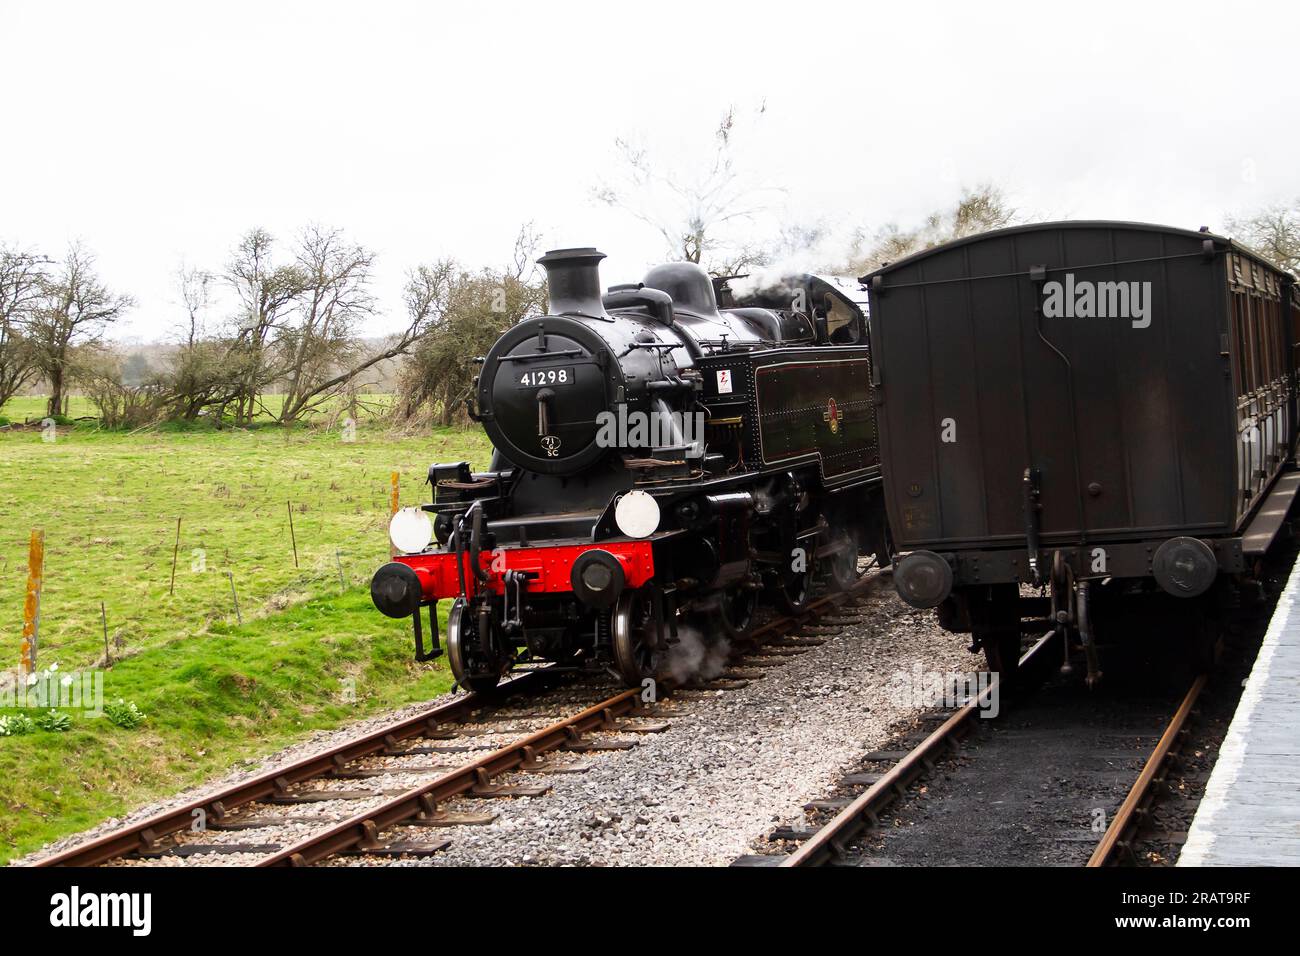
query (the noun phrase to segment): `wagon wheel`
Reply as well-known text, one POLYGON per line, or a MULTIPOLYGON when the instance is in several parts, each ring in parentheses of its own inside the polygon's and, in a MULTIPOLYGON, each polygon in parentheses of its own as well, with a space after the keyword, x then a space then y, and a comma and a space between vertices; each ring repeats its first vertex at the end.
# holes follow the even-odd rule
POLYGON ((653 607, 648 594, 642 590, 625 592, 619 599, 613 616, 611 642, 615 666, 625 683, 631 687, 640 687, 646 678, 654 678, 658 670, 659 655, 653 607))
POLYGON ((1222 623, 1209 607, 1202 607, 1193 611, 1192 619, 1185 628, 1191 639, 1185 657, 1186 663, 1192 677, 1214 672, 1220 664, 1224 649, 1223 645, 1224 633, 1222 623))
POLYGON ((972 603, 971 608, 973 629, 984 649, 989 670, 998 673, 1004 685, 1010 686, 1018 673, 1021 650, 1021 641, 1018 590, 1015 585, 996 585, 990 589, 993 593, 983 600, 972 603))
POLYGON ((456 598, 449 612, 447 630, 447 656, 453 675, 460 686, 474 693, 483 693, 495 688, 500 679, 500 671, 480 666, 474 658, 482 653, 477 646, 477 635, 471 631, 467 634, 466 605, 464 598, 456 598))
POLYGON ((1019 630, 1012 632, 1001 631, 987 634, 981 637, 989 670, 998 673, 1003 683, 1010 684, 1018 672, 1021 646, 1019 630))
POLYGON ((723 633, 730 639, 744 638, 753 627, 754 619, 758 604, 758 591, 754 588, 739 584, 726 589, 719 594, 716 612, 716 619, 723 633))

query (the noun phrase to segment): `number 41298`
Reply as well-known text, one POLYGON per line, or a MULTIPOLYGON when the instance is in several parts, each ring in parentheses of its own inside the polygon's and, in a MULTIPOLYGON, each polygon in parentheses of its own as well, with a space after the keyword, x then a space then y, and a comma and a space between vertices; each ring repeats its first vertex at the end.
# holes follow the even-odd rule
POLYGON ((573 382, 573 370, 569 368, 551 368, 525 371, 522 375, 519 382, 519 387, 537 387, 551 385, 566 385, 573 382))

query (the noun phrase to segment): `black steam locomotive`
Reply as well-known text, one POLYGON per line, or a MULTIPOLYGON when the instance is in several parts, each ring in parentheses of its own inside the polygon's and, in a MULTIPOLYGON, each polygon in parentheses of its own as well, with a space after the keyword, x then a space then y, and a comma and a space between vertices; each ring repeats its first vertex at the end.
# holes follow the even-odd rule
POLYGON ((604 254, 588 248, 551 251, 539 261, 548 274, 549 310, 507 329, 483 360, 473 415, 495 446, 490 470, 475 474, 464 461, 429 468, 434 502, 396 514, 389 531, 398 554, 372 580, 372 597, 379 610, 392 617, 413 617, 417 658, 440 654, 435 607, 439 599, 452 598, 446 640, 451 669, 462 687, 485 690, 521 661, 550 660, 577 667, 613 667, 631 687, 655 675, 662 657, 688 627, 707 640, 745 635, 763 597, 791 612, 805 605, 822 579, 844 588, 857 579, 859 555, 887 556, 863 287, 850 281, 810 275, 791 276, 772 289, 712 279, 698 265, 677 262, 652 269, 640 283, 612 287, 602 296, 597 266, 604 254), (428 607, 433 643, 426 651, 421 624, 422 607, 428 607))

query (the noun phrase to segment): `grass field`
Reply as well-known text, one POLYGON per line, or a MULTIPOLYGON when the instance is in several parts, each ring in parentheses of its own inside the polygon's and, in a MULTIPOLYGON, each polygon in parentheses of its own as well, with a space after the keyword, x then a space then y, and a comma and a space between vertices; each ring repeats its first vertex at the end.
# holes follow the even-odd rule
MULTIPOLYGON (((149 718, 132 731, 74 711, 71 730, 0 737, 0 858, 10 857, 155 796, 175 790, 318 729, 437 694, 451 684, 443 664, 412 664, 408 626, 379 616, 368 601, 368 577, 385 558, 390 472, 399 471, 402 504, 425 501, 424 474, 429 462, 464 459, 484 466, 490 448, 477 430, 447 429, 405 438, 361 422, 351 443, 341 433, 309 428, 115 433, 84 425, 61 429, 52 443, 37 428, 0 431, 0 658, 3 670, 18 664, 29 532, 45 530, 45 580, 41 605, 38 667, 65 671, 98 666, 104 657, 103 602, 113 663, 104 676, 106 700, 134 700, 149 718), (237 622, 231 595, 232 578, 244 623, 237 622), (289 525, 290 507, 299 560, 296 567, 289 525), (177 556, 174 591, 171 584, 173 551, 177 556)), ((28 409, 8 407, 0 412, 21 422, 28 409)))
MULTIPOLYGON (((13 398, 0 409, 0 418, 19 423, 40 420, 46 415, 47 398, 40 396, 23 396, 13 398)), ((96 410, 90 401, 83 396, 70 396, 68 406, 69 417, 73 419, 97 415, 96 410)))

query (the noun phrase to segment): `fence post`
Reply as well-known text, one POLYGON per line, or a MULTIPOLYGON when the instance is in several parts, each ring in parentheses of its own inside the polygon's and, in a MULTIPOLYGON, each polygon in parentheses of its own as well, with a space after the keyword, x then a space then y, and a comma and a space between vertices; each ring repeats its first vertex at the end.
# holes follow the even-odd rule
POLYGON ((295 568, 299 568, 299 563, 298 554, 296 546, 296 536, 294 528, 292 505, 291 501, 286 502, 289 523, 295 568))
POLYGON ((233 579, 233 572, 228 570, 225 572, 229 580, 234 608, 237 619, 237 623, 242 626, 242 615, 239 608, 235 586, 233 579))
POLYGON ((30 536, 28 569, 21 648, 21 668, 24 676, 34 672, 36 662, 39 631, 41 593, 43 580, 44 533, 41 529, 33 529, 30 536))
MULTIPOLYGON (((390 518, 398 512, 399 508, 399 490, 400 472, 395 470, 391 472, 390 518)), ((390 543, 390 556, 396 555, 397 551, 396 546, 390 543)))
POLYGON ((169 595, 174 595, 174 586, 179 544, 179 540, 181 524, 181 516, 178 516, 177 520, 171 576, 169 586, 169 595))

